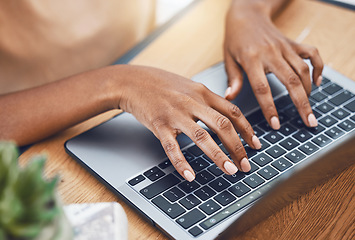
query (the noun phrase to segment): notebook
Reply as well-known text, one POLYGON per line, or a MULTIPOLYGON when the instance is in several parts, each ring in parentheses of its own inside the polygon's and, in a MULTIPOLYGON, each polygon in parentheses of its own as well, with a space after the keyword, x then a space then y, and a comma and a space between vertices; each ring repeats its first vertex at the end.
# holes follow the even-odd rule
MULTIPOLYGON (((178 141, 185 157, 196 173, 196 180, 190 183, 184 180, 172 166, 155 136, 131 115, 127 113, 120 114, 106 122, 66 142, 65 147, 67 152, 110 189, 137 210, 144 217, 168 236, 177 239, 207 239, 222 238, 243 232, 314 186, 351 165, 355 159, 347 157, 355 144, 355 82, 326 66, 323 72, 323 81, 320 87, 313 86, 310 101, 313 111, 320 125, 315 128, 307 128, 302 122, 285 88, 272 73, 267 76, 279 115, 281 124, 280 130, 274 132, 264 119, 247 79, 245 77, 242 91, 234 101, 248 119, 262 144, 262 150, 253 150, 242 140, 252 167, 249 173, 238 172, 230 176, 225 174, 185 135, 178 135, 178 141)), ((192 80, 205 84, 209 89, 222 96, 227 86, 227 77, 222 62, 196 75, 192 80)), ((209 131, 213 138, 228 156, 228 153, 216 135, 209 131)))

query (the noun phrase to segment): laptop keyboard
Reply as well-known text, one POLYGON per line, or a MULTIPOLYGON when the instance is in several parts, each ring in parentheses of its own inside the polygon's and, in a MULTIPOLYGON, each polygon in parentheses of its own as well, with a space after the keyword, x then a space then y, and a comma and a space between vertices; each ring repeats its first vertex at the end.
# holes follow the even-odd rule
MULTIPOLYGON (((271 186, 271 182, 298 163, 354 129, 355 125, 355 98, 353 94, 324 77, 321 87, 313 86, 310 101, 314 113, 318 120, 319 124, 317 128, 307 128, 303 123, 288 94, 276 100, 275 104, 279 112, 281 127, 278 131, 273 131, 264 119, 260 109, 247 117, 255 132, 262 144, 262 149, 258 150, 252 149, 242 140, 251 164, 251 171, 247 173, 239 172, 231 176, 225 174, 195 145, 184 150, 183 154, 196 173, 196 181, 190 182, 183 179, 172 166, 168 158, 158 165, 131 179, 127 183, 163 212, 173 221, 192 235, 196 237, 229 217, 260 197, 271 186), (147 180, 152 183, 138 190, 135 186, 147 180)), ((226 154, 228 153, 217 137, 212 136, 226 154)))

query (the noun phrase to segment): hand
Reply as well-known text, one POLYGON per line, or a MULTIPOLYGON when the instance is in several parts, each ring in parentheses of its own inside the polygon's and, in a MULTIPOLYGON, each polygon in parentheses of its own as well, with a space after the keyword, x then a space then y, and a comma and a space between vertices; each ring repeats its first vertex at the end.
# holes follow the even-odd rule
POLYGON ((227 174, 233 174, 237 171, 237 167, 241 170, 246 172, 250 171, 250 167, 245 150, 236 132, 236 130, 240 133, 243 138, 251 147, 259 149, 261 145, 252 128, 237 106, 208 90, 204 85, 165 71, 148 67, 126 66, 129 70, 129 74, 118 71, 112 75, 125 74, 126 78, 120 87, 123 89, 119 95, 118 102, 118 107, 127 112, 131 113, 143 124, 152 131, 160 141, 168 157, 176 169, 186 180, 191 181, 196 177, 193 170, 186 160, 181 151, 176 138, 178 134, 185 133, 208 157, 214 161, 219 168, 227 174), (236 165, 229 159, 214 141, 207 131, 200 127, 196 122, 199 120, 203 121, 210 129, 216 133, 230 154, 232 159, 236 165))
POLYGON ((276 130, 280 128, 280 124, 277 111, 273 101, 271 91, 265 73, 273 72, 286 87, 304 123, 310 127, 315 127, 318 123, 312 111, 308 98, 311 91, 311 80, 308 65, 301 59, 309 58, 314 68, 313 69, 312 78, 314 83, 319 86, 322 80, 322 76, 323 62, 316 48, 310 46, 299 44, 283 36, 272 23, 271 18, 265 11, 262 1, 234 1, 227 16, 224 49, 225 68, 228 76, 229 86, 226 91, 226 99, 231 100, 235 98, 241 89, 243 80, 242 71, 245 71, 249 79, 251 86, 267 121, 272 128, 276 130))

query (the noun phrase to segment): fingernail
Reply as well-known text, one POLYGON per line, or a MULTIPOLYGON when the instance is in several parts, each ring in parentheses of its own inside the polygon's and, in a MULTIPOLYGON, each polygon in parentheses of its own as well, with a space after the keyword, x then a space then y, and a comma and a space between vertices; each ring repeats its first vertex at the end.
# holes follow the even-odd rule
POLYGON ((190 182, 192 182, 195 178, 193 174, 188 170, 185 170, 183 173, 185 177, 186 180, 190 182))
POLYGON ((229 161, 225 161, 224 166, 225 170, 230 174, 231 174, 231 175, 236 173, 238 170, 236 166, 232 163, 229 161))
POLYGON ((316 119, 314 114, 312 113, 311 112, 308 116, 308 120, 310 127, 316 127, 318 124, 317 119, 316 119))
POLYGON ((271 122, 271 126, 274 130, 278 130, 280 128, 280 124, 279 119, 275 116, 273 116, 270 121, 271 122))
POLYGON ((255 135, 253 135, 252 140, 252 142, 254 146, 256 149, 260 149, 261 148, 261 144, 259 138, 255 135))
POLYGON ((228 87, 225 92, 225 97, 226 97, 230 94, 231 90, 231 87, 228 87))
POLYGON ((247 158, 243 158, 241 161, 241 167, 243 172, 249 172, 251 170, 251 166, 247 158))
POLYGON ((319 86, 320 86, 323 79, 322 76, 319 76, 316 82, 316 85, 319 86))

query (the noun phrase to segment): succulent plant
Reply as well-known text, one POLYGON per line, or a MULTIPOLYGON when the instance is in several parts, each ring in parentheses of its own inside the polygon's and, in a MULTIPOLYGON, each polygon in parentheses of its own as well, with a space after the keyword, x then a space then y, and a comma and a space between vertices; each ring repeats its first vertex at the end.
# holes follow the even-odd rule
POLYGON ((63 235, 59 218, 63 218, 64 214, 58 202, 55 190, 58 180, 58 176, 49 181, 43 179, 42 174, 46 158, 43 154, 33 157, 27 165, 23 168, 18 167, 18 151, 15 144, 7 142, 0 142, 0 240, 5 239, 64 239, 57 236, 63 235), (44 231, 46 232, 45 237, 44 236, 44 231))

